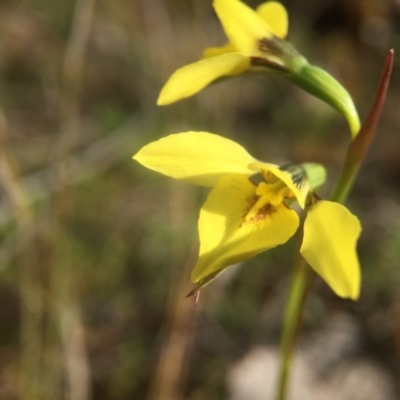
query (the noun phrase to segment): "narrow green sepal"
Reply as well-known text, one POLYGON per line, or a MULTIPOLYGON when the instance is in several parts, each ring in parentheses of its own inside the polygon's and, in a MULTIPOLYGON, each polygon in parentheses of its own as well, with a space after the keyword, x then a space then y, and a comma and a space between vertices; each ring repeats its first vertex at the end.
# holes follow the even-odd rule
POLYGON ((326 102, 343 115, 347 119, 353 139, 358 134, 360 127, 360 122, 358 114, 352 99, 350 95, 344 87, 334 78, 324 70, 309 64, 304 64, 302 59, 300 65, 293 64, 290 69, 289 79, 294 83, 311 94, 326 102))
POLYGON ((318 188, 324 184, 326 180, 326 176, 327 176, 325 167, 323 165, 316 163, 302 163, 301 165, 305 171, 310 187, 314 190, 318 188))

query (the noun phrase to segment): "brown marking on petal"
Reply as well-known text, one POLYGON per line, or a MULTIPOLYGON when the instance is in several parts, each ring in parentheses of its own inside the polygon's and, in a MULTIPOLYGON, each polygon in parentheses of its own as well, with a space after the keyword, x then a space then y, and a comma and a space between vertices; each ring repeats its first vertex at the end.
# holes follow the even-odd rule
POLYGON ((264 218, 269 217, 276 212, 276 207, 271 204, 268 203, 260 209, 254 218, 257 220, 266 219, 264 218))
POLYGON ((258 48, 261 52, 274 55, 279 57, 283 56, 283 53, 281 47, 279 46, 279 42, 267 38, 263 38, 259 40, 258 41, 258 48))
POLYGON ((253 196, 247 199, 248 206, 247 204, 247 206, 243 211, 241 218, 244 220, 246 216, 256 203, 259 197, 256 195, 253 196))
POLYGON ((256 214, 249 218, 246 218, 246 215, 244 216, 242 221, 240 225, 240 227, 244 225, 245 224, 253 224, 257 222, 261 221, 269 217, 276 212, 276 207, 271 204, 268 203, 259 209, 256 214))
POLYGON ((250 57, 251 65, 257 67, 262 67, 274 70, 283 72, 287 72, 287 68, 279 64, 272 61, 273 60, 269 60, 259 57, 250 57))
MULTIPOLYGON (((291 179, 295 186, 302 192, 308 192, 309 188, 309 184, 307 178, 306 172, 303 166, 299 165, 289 164, 280 167, 280 170, 288 172, 291 176, 291 179)), ((292 197, 293 196, 286 196, 287 197, 292 197)))

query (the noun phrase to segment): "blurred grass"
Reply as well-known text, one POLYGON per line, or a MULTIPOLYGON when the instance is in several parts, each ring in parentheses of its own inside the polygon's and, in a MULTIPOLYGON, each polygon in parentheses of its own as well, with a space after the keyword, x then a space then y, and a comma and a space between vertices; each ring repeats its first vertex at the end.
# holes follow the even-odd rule
MULTIPOLYGON (((131 161, 130 157, 144 144, 172 132, 203 129, 239 140, 254 156, 273 162, 312 161, 325 163, 333 183, 349 139, 345 121, 325 105, 272 75, 244 77, 214 85, 195 97, 162 109, 154 104, 162 84, 175 69, 198 58, 204 46, 224 44, 224 37, 209 1, 105 0, 93 3, 93 20, 74 32, 74 24, 85 12, 75 6, 86 2, 18 1, 0 3, 0 106, 3 117, 1 144, 1 198, 0 297, 4 308, 0 315, 0 399, 190 399, 218 399, 226 397, 225 374, 230 365, 254 343, 277 344, 291 258, 287 247, 259 256, 203 292, 198 310, 184 296, 190 289, 188 274, 194 262, 197 246, 196 217, 207 192, 159 177, 131 161), (64 59, 73 40, 84 40, 78 53, 78 72, 64 59)), ((397 61, 379 133, 348 205, 360 217, 364 228, 359 247, 364 276, 361 300, 355 304, 338 299, 318 280, 306 313, 305 332, 323 324, 337 308, 352 314, 363 328, 365 354, 380 361, 390 376, 399 377, 400 344, 399 313, 399 178, 400 174, 399 65, 397 61)), ((290 38, 309 59, 334 74, 353 94, 362 118, 369 109, 386 52, 399 43, 398 21, 400 9, 395 0, 354 2, 305 0, 301 2, 285 1, 291 16, 290 38)))

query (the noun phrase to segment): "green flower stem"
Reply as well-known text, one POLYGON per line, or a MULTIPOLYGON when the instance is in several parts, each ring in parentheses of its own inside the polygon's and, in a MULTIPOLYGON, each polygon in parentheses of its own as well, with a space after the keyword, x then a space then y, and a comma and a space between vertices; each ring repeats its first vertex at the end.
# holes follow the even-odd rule
MULTIPOLYGON (((370 112, 360 131, 349 147, 349 149, 334 191, 331 197, 332 201, 343 203, 346 199, 357 176, 363 161, 375 135, 377 125, 379 121, 385 100, 393 64, 394 52, 392 49, 388 54, 378 88, 374 103, 370 112)), ((288 380, 291 368, 293 357, 294 340, 299 326, 310 284, 310 280, 313 275, 311 269, 300 255, 295 262, 289 295, 285 313, 284 327, 281 342, 281 354, 278 384, 277 400, 284 400, 287 398, 288 380)))
POLYGON ((280 360, 279 375, 277 387, 278 390, 276 400, 285 400, 287 396, 288 383, 292 362, 292 358, 294 342, 301 318, 307 293, 310 286, 310 282, 313 272, 304 259, 299 256, 295 261, 287 305, 285 310, 284 329, 281 340, 280 351, 280 360))

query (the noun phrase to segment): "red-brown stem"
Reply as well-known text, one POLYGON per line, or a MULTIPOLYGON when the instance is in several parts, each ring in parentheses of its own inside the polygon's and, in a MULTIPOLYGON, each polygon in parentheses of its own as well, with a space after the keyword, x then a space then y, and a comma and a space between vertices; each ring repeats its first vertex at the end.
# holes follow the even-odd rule
POLYGON ((366 154, 367 153, 375 135, 378 122, 379 122, 385 100, 392 70, 394 57, 394 51, 392 48, 387 56, 373 105, 367 118, 362 126, 360 131, 349 147, 341 173, 331 199, 338 202, 343 203, 346 199, 349 192, 358 173, 366 154))

